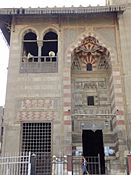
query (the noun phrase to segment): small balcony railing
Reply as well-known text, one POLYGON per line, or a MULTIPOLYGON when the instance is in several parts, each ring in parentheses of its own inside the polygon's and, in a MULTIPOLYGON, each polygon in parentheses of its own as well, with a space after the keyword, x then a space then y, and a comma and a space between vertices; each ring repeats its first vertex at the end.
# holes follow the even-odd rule
POLYGON ((20 73, 54 73, 58 72, 58 57, 56 56, 50 57, 52 56, 43 56, 39 57, 37 56, 33 56, 29 58, 26 57, 22 57, 22 61, 20 65, 20 73))

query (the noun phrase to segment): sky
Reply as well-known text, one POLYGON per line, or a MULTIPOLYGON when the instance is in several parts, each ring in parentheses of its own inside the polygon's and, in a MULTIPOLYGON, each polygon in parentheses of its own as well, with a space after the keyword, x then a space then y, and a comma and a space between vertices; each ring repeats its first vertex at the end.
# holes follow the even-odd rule
MULTIPOLYGON (((77 7, 78 6, 83 5, 81 6, 86 6, 90 5, 95 6, 99 4, 99 5, 103 5, 105 4, 105 0, 51 0, 53 1, 45 0, 0 0, 0 8, 9 8, 22 7, 26 8, 31 7, 49 7, 58 6, 56 7, 68 6, 68 7, 72 6, 72 5, 77 7)), ((6 42, 3 36, 1 30, 0 32, 0 106, 4 106, 5 102, 6 87, 7 75, 8 62, 9 54, 9 47, 6 42)))
POLYGON ((77 6, 81 5, 86 6, 91 5, 95 5, 99 4, 104 5, 105 1, 106 0, 51 0, 53 1, 45 0, 0 0, 3 2, 0 2, 0 8, 2 8, 7 7, 5 8, 12 7, 36 7, 40 6, 38 7, 54 6, 73 6, 71 5, 77 6))

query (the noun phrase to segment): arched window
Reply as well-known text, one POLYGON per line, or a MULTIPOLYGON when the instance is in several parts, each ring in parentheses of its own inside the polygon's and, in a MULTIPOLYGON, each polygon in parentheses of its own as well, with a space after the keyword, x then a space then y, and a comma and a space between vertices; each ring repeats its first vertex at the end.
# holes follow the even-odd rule
POLYGON ((86 66, 86 70, 88 71, 92 71, 92 64, 90 63, 89 62, 86 66))
POLYGON ((25 72, 32 73, 54 73, 58 71, 57 53, 58 49, 58 37, 56 33, 51 31, 45 34, 42 40, 37 41, 37 35, 33 32, 30 30, 25 34, 23 38, 23 45, 22 60, 20 70, 20 72, 25 73, 25 72))
POLYGON ((42 55, 43 56, 57 56, 58 48, 58 37, 56 33, 51 31, 50 31, 44 35, 43 40, 42 55))
POLYGON ((32 32, 29 32, 25 34, 23 40, 23 57, 22 61, 25 62, 25 61, 30 62, 37 62, 38 60, 37 55, 38 57, 38 51, 37 40, 37 36, 36 34, 32 32), (26 59, 28 60, 25 60, 26 59))

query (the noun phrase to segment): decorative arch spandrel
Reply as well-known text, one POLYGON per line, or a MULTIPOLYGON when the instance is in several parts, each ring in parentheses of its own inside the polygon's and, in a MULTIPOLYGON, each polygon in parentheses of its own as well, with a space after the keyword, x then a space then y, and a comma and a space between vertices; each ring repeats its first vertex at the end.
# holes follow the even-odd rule
MULTIPOLYGON (((78 37, 74 42, 70 45, 69 46, 65 52, 65 65, 68 61, 68 66, 70 62, 71 63, 72 63, 72 54, 75 48, 79 47, 84 39, 90 36, 93 37, 99 42, 100 46, 101 46, 107 49, 110 54, 109 61, 110 59, 110 63, 111 65, 118 64, 117 61, 117 53, 115 49, 111 47, 111 44, 103 38, 100 34, 88 31, 86 31, 79 36, 78 37)), ((71 66, 73 64, 69 65, 71 66)))
POLYGON ((110 53, 107 48, 101 45, 98 40, 94 37, 89 35, 82 40, 80 45, 73 50, 72 59, 73 59, 72 64, 72 68, 73 70, 76 66, 80 71, 81 69, 82 64, 86 65, 90 64, 95 65, 97 64, 98 69, 106 69, 110 67, 111 67, 109 57, 110 59, 110 53))

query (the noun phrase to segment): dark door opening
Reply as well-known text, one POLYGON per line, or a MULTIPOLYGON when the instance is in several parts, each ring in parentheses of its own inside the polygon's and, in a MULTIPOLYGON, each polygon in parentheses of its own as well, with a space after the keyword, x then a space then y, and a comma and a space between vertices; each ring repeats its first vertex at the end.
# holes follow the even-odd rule
POLYGON ((92 157, 92 159, 88 159, 88 167, 87 167, 90 174, 99 174, 100 171, 101 174, 105 174, 105 165, 104 152, 103 139, 103 135, 102 130, 96 130, 95 132, 91 130, 83 130, 82 135, 83 152, 83 156, 89 158, 87 157, 92 157), (99 165, 96 161, 98 161, 98 159, 93 159, 93 157, 97 157, 99 155, 100 157, 100 168, 99 165), (95 163, 98 165, 96 167, 95 163), (91 167, 95 166, 94 168, 91 167))

